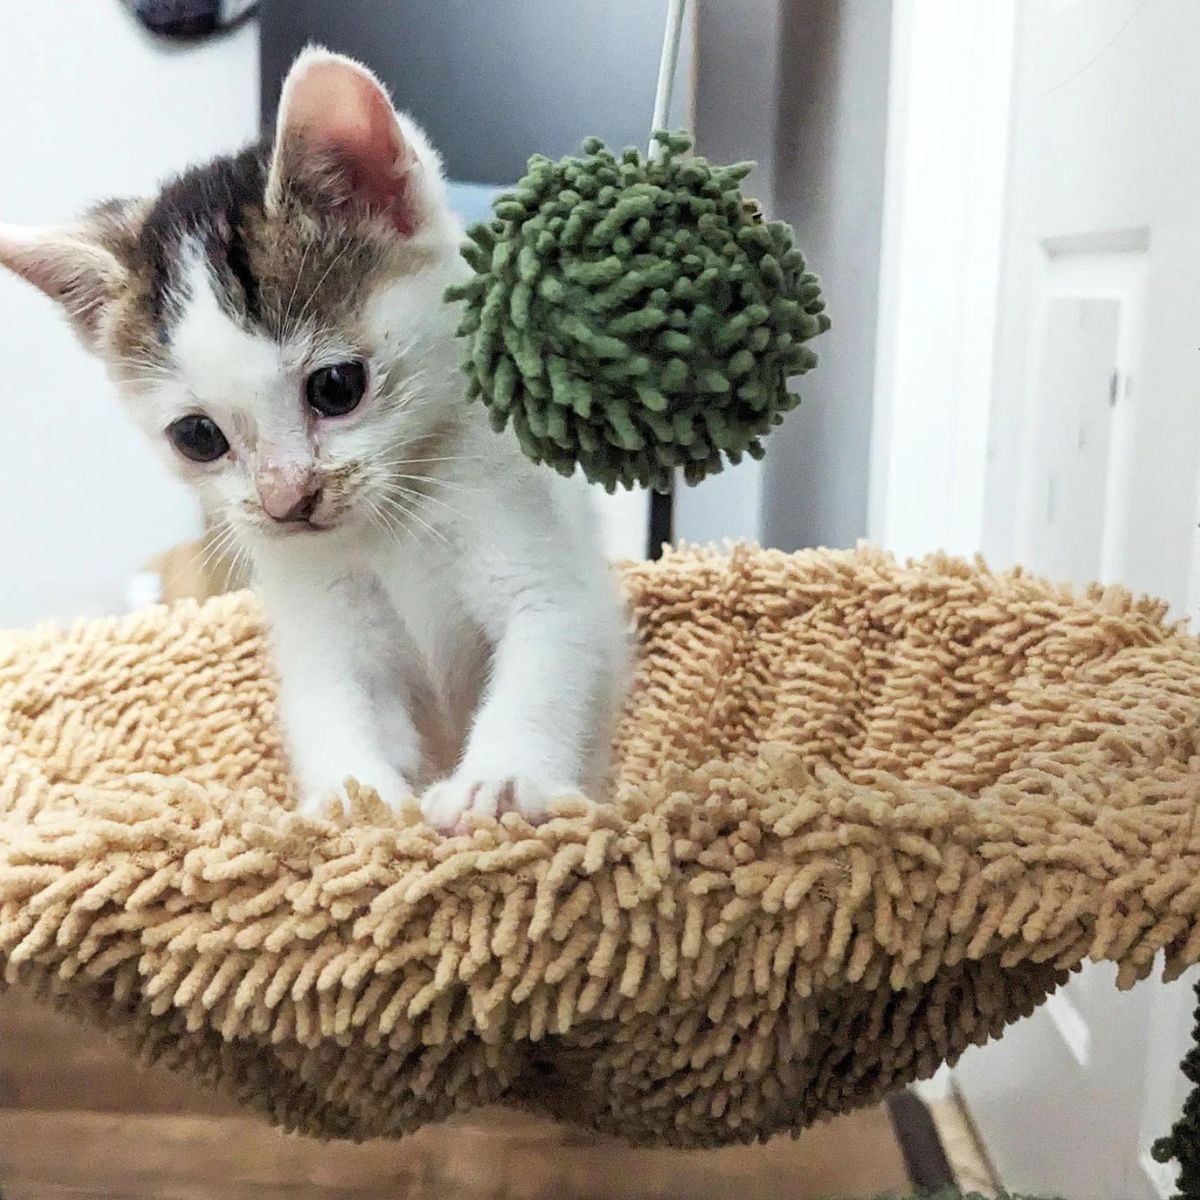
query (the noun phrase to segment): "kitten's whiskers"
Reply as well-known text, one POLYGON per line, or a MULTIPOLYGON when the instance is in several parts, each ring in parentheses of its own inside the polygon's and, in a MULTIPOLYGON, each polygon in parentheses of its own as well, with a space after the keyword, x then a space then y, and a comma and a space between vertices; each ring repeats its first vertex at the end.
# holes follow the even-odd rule
POLYGON ((424 500, 437 505, 445 509, 451 514, 461 520, 465 520, 465 514, 459 509, 445 500, 437 496, 428 494, 399 482, 388 481, 382 488, 385 495, 424 500))
POLYGON ((384 493, 380 497, 386 507, 396 513, 412 520, 447 547, 452 545, 443 532, 422 518, 411 504, 405 506, 397 496, 384 493))

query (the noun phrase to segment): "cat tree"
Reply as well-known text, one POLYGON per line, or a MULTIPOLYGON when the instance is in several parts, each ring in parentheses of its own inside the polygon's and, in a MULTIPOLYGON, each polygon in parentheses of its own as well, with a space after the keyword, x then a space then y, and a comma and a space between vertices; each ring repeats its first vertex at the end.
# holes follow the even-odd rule
POLYGON ((557 818, 536 829, 511 814, 449 839, 352 787, 349 813, 315 821, 290 812, 259 610, 249 593, 0 638, 0 950, 6 980, 35 986, 78 1017, 103 1025, 138 1054, 198 1076, 291 1129, 326 1138, 394 1136, 474 1104, 510 1103, 634 1141, 694 1146, 757 1140, 878 1099, 1026 1015, 1086 959, 1116 962, 1122 987, 1150 974, 1160 952, 1169 978, 1200 958, 1200 646, 1151 603, 1113 587, 1078 593, 938 557, 908 567, 872 550, 792 554, 683 550, 623 572, 641 639, 640 668, 618 735, 612 806, 565 799, 557 818))

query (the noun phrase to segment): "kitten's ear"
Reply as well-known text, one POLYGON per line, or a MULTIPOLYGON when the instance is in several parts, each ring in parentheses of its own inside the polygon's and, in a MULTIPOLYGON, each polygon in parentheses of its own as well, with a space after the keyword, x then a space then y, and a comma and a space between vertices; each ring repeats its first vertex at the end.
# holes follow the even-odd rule
POLYGON ((309 48, 296 59, 283 85, 275 142, 266 191, 267 211, 279 212, 292 200, 324 210, 356 204, 385 218, 404 237, 416 235, 439 216, 445 204, 438 157, 416 125, 395 111, 383 85, 367 68, 350 59, 319 48, 309 48))
POLYGON ((77 224, 46 227, 22 227, 0 223, 0 263, 32 284, 61 305, 84 344, 93 350, 98 349, 103 315, 107 307, 119 294, 127 279, 127 271, 103 237, 100 224, 86 220, 77 224))

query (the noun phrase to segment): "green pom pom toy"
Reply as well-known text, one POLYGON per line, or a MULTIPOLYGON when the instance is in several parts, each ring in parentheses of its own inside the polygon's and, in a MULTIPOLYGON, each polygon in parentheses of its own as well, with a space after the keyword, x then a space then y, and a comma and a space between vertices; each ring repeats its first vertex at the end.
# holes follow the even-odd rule
POLYGON ((526 455, 569 475, 576 467, 609 490, 641 484, 668 491, 677 467, 691 484, 746 455, 763 456, 762 437, 800 402, 786 381, 814 367, 817 358, 806 343, 829 326, 817 280, 807 269, 787 224, 765 221, 739 190, 751 164, 720 167, 688 154, 692 144, 686 135, 657 133, 662 154, 649 160, 632 148, 617 157, 596 138, 585 142, 581 157, 530 159, 527 176, 494 204, 495 220, 472 227, 463 253, 475 274, 447 294, 465 307, 460 333, 467 341, 468 395, 485 403, 497 431, 511 424, 526 455))

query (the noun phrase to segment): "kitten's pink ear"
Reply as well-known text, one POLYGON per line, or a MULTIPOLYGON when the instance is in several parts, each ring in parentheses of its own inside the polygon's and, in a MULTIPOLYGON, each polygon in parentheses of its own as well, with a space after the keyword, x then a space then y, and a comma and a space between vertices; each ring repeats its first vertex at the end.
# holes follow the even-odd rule
POLYGON ((396 113, 382 84, 368 69, 348 58, 316 47, 301 53, 290 70, 282 90, 275 147, 268 177, 266 200, 268 211, 280 211, 292 199, 324 209, 356 204, 382 216, 403 236, 413 236, 437 213, 442 194, 438 159, 415 124, 396 113))
POLYGON ((127 274, 114 253, 99 240, 96 230, 86 223, 55 227, 24 227, 0 224, 0 263, 32 284, 61 305, 85 344, 93 349, 97 348, 104 309, 119 293, 127 274))

